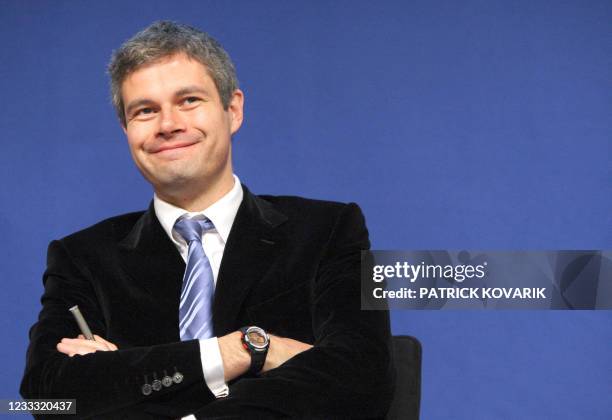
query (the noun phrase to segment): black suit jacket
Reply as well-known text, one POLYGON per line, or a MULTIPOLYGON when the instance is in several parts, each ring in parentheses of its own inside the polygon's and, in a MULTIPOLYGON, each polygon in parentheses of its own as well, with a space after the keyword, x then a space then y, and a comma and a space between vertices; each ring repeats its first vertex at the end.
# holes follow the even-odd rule
POLYGON ((230 384, 230 396, 216 401, 204 383, 197 340, 180 342, 178 326, 179 298, 185 263, 157 220, 152 204, 147 211, 114 217, 50 244, 40 317, 30 332, 30 343, 21 391, 26 398, 77 398, 78 417, 121 418, 164 418, 196 413, 197 418, 230 417, 379 417, 385 414, 392 395, 392 370, 390 358, 388 313, 360 310, 360 250, 370 248, 363 215, 357 206, 292 197, 255 196, 244 187, 244 196, 226 244, 216 286, 213 310, 214 333, 220 337, 245 325, 258 325, 272 333, 314 344, 313 348, 294 357, 280 367, 258 377, 242 377, 230 384), (117 344, 120 350, 70 357, 56 351, 56 345, 62 337, 74 337, 80 332, 67 308, 78 304, 93 332, 117 344), (184 375, 183 381, 146 396, 142 392, 142 385, 177 371, 184 375))

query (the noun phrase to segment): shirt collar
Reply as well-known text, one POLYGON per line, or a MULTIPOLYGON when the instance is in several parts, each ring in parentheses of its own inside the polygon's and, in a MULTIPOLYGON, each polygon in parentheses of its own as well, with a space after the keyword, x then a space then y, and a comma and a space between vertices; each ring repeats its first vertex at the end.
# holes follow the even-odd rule
POLYGON ((180 236, 173 232, 173 227, 177 219, 186 215, 190 218, 201 215, 211 220, 224 243, 226 243, 232 226, 241 203, 243 199, 243 192, 239 178, 234 174, 234 184, 231 190, 225 195, 206 209, 200 212, 189 212, 162 200, 155 193, 153 198, 155 213, 166 234, 177 244, 184 242, 180 236))

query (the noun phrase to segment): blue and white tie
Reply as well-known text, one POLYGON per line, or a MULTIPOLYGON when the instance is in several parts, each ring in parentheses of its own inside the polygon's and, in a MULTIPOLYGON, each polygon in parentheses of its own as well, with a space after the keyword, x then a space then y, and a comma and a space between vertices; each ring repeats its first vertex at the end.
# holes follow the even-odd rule
POLYGON ((181 292, 179 311, 179 325, 181 341, 213 337, 212 314, 212 308, 215 285, 211 265, 203 250, 201 239, 203 231, 214 229, 212 222, 207 219, 199 220, 182 218, 175 223, 174 228, 188 244, 188 254, 181 292))

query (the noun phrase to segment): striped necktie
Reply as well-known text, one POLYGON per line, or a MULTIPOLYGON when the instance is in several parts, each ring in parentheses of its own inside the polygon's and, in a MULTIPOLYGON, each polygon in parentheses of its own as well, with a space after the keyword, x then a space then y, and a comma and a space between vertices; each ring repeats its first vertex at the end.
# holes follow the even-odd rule
POLYGON ((214 229, 212 222, 207 219, 200 220, 181 218, 175 223, 174 228, 188 244, 188 254, 181 292, 179 311, 179 322, 180 336, 183 341, 193 339, 209 338, 213 336, 212 315, 212 305, 215 286, 211 264, 204 252, 201 240, 203 231, 214 229))

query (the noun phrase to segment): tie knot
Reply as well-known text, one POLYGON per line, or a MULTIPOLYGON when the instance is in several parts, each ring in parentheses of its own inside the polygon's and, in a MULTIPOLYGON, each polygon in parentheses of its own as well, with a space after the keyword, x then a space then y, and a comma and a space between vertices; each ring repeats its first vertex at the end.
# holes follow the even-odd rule
POLYGON ((215 227, 209 219, 193 219, 181 218, 175 223, 174 228, 188 244, 194 241, 201 242, 202 233, 206 231, 210 230, 215 227))

